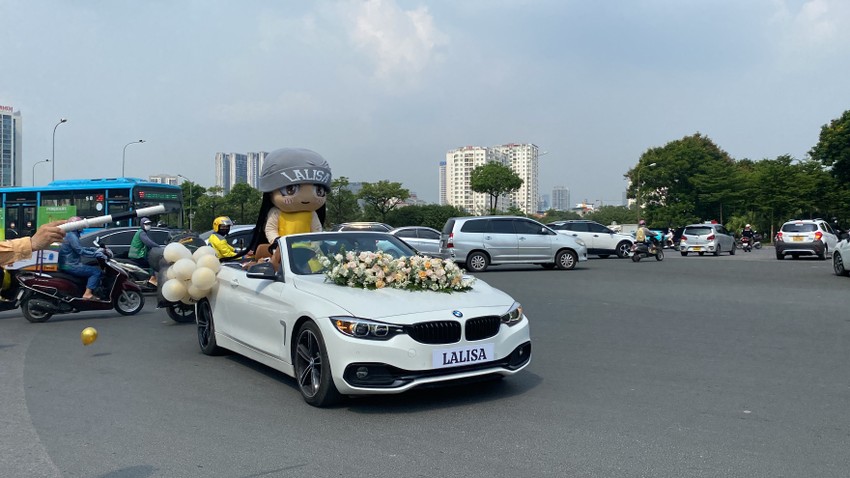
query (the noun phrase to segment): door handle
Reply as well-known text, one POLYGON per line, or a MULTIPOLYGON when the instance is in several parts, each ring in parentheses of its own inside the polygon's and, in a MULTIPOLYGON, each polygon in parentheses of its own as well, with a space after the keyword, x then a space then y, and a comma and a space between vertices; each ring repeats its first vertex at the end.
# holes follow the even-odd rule
POLYGON ((518 239, 522 241, 526 240, 526 238, 522 236, 521 235, 518 239))
POLYGON ((230 282, 232 287, 238 287, 239 283, 238 279, 236 278, 232 278, 230 282))

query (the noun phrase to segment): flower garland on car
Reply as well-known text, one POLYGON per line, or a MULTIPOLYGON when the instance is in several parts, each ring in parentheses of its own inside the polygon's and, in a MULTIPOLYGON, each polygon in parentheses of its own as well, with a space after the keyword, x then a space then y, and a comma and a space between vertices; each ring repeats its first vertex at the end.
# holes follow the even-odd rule
POLYGON ((367 252, 343 252, 332 255, 320 255, 319 260, 324 268, 326 279, 336 284, 372 290, 387 288, 393 288, 407 290, 425 290, 449 292, 470 290, 475 279, 464 275, 462 270, 453 262, 431 257, 415 256, 395 258, 388 254, 380 252, 367 252))

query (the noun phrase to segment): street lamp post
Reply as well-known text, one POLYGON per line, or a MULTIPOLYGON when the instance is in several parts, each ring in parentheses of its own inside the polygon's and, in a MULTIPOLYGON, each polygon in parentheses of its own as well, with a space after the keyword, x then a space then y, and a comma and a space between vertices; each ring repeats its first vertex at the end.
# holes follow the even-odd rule
POLYGON ((125 171, 125 165, 126 149, 129 145, 136 144, 144 143, 146 141, 142 139, 139 140, 135 141, 126 144, 123 149, 122 158, 122 172, 121 177, 124 177, 125 171))
POLYGON ((52 144, 52 155, 51 159, 52 165, 52 177, 51 181, 55 181, 55 138, 56 130, 59 125, 69 121, 65 118, 61 118, 59 122, 54 126, 52 144))
MULTIPOLYGON (((639 165, 635 170, 636 182, 635 181, 636 189, 636 199, 637 219, 638 225, 640 222, 641 211, 640 209, 641 205, 640 204, 640 183, 639 179, 640 167, 639 165)), ((657 163, 653 162, 644 167, 654 167, 657 163)))
POLYGON ((35 166, 41 163, 48 162, 52 161, 49 159, 44 159, 46 160, 38 161, 33 165, 32 172, 32 184, 34 187, 35 181, 34 176, 35 166))
POLYGON ((193 230, 192 226, 192 222, 194 214, 192 209, 193 191, 193 182, 184 176, 180 174, 176 175, 190 183, 189 200, 189 210, 188 214, 189 220, 189 230, 191 231, 193 230))

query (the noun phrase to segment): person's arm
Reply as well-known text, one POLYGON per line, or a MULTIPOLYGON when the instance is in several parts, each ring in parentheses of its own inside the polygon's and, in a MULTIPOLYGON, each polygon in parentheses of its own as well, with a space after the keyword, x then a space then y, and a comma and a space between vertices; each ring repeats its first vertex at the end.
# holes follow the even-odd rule
POLYGON ((7 265, 19 260, 30 258, 32 255, 33 250, 30 236, 2 241, 0 241, 0 265, 7 265))
POLYGON ((97 256, 97 249, 93 247, 83 247, 81 244, 79 239, 76 234, 71 234, 66 236, 66 241, 69 245, 72 250, 76 253, 82 257, 89 257, 93 258, 97 256))
POLYGON ((150 248, 158 247, 161 246, 151 239, 147 231, 142 230, 140 234, 140 239, 146 246, 150 248))
POLYGON ((235 255, 235 251, 233 247, 224 239, 219 238, 217 234, 214 234, 209 237, 209 242, 216 252, 217 256, 220 258, 224 258, 231 257, 235 255))

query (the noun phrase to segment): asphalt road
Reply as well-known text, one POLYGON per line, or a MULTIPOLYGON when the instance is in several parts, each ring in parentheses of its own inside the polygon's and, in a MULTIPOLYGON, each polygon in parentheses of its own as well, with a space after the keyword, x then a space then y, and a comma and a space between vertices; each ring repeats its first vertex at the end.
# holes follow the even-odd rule
POLYGON ((573 271, 547 271, 537 267, 494 268, 478 276, 521 300, 532 323, 533 362, 523 373, 498 382, 410 392, 399 396, 356 398, 332 409, 317 409, 304 404, 292 379, 239 356, 206 357, 197 350, 194 325, 177 325, 150 304, 135 318, 99 313, 58 316, 43 324, 30 324, 17 312, 0 313, 0 475, 7 477, 334 477, 850 477, 850 279, 833 276, 829 262, 813 260, 774 260, 772 248, 729 257, 668 256, 663 262, 592 259, 573 271), (78 335, 85 326, 97 327, 99 339, 85 348, 78 335))

